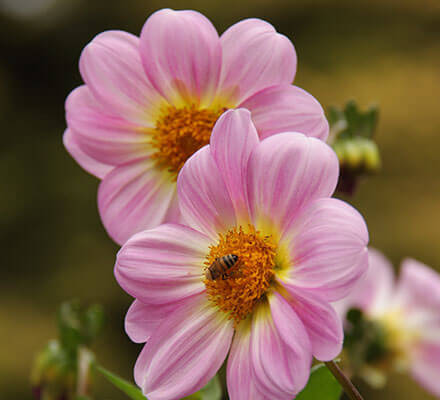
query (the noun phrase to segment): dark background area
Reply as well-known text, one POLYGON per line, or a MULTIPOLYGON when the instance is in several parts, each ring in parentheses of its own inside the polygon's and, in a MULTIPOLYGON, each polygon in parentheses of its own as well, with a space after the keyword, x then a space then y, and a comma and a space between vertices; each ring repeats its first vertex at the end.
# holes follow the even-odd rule
MULTIPOLYGON (((104 333, 94 349, 102 364, 129 379, 140 346, 131 343, 123 331, 123 317, 131 300, 116 284, 112 271, 117 247, 107 236, 97 215, 96 194, 98 180, 84 172, 69 156, 62 146, 62 134, 65 128, 64 101, 69 92, 81 83, 77 65, 81 50, 97 33, 109 29, 119 29, 138 34, 147 16, 161 7, 196 9, 210 18, 220 33, 232 24, 246 17, 259 17, 267 20, 294 42, 299 60, 296 84, 311 92, 324 106, 339 105, 353 97, 364 107, 372 103, 380 104, 381 115, 377 138, 383 156, 383 169, 380 174, 363 182, 357 194, 350 201, 364 214, 369 227, 372 245, 382 250, 397 266, 402 258, 410 256, 438 269, 440 265, 439 241, 440 233, 440 159, 438 151, 440 143, 440 2, 432 0, 360 0, 356 1, 306 0, 178 1, 0 0, 0 118, 3 142, 0 148, 0 238, 2 259, 0 289, 0 399, 31 399, 28 380, 34 353, 56 334, 55 313, 60 301, 76 297, 84 301, 103 303, 109 320, 104 333)), ((428 395, 406 376, 393 376, 384 392, 374 392, 362 386, 366 399, 431 399, 428 395)), ((125 397, 97 377, 96 393, 98 399, 121 399, 125 397)))

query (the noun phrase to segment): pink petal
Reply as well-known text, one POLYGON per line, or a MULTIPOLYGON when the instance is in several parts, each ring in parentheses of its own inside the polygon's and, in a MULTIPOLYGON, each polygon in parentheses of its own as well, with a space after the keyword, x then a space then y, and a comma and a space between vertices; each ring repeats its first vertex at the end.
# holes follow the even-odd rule
POLYGON ((96 36, 83 50, 80 60, 80 71, 84 80, 98 101, 113 114, 118 115, 130 121, 145 127, 153 127, 159 108, 163 101, 158 93, 149 82, 142 67, 139 51, 139 38, 126 32, 118 31, 107 31, 96 36))
POLYGON ((145 304, 167 304, 176 302, 201 292, 205 289, 203 282, 203 274, 205 258, 209 251, 210 241, 206 236, 188 227, 182 225, 166 224, 153 229, 139 233, 128 240, 118 253, 115 269, 115 274, 118 282, 125 291, 145 304))
POLYGON ((413 359, 411 365, 412 374, 417 381, 427 390, 435 396, 440 396, 440 344, 425 344, 418 349, 417 354, 413 359))
POLYGON ((390 306, 393 292, 394 280, 394 275, 393 268, 389 261, 377 250, 370 248, 368 250, 369 266, 367 272, 362 276, 351 290, 349 294, 334 305, 338 311, 340 316, 344 317, 346 312, 353 307, 361 309, 367 312, 371 315, 376 315, 381 314, 387 310, 390 306))
POLYGON ((113 168, 113 166, 102 163, 93 158, 86 154, 80 145, 78 139, 78 135, 68 128, 63 135, 63 143, 65 147, 69 153, 84 170, 97 177, 103 179, 113 168))
POLYGON ((309 138, 301 134, 282 133, 263 140, 250 156, 248 168, 248 186, 249 204, 254 221, 270 218, 282 232, 295 220, 303 208, 307 207, 312 201, 319 198, 331 196, 335 188, 338 179, 339 165, 337 157, 331 148, 321 141, 314 138, 309 138))
POLYGON ((416 333, 419 340, 425 342, 440 345, 440 276, 437 272, 425 265, 413 259, 405 259, 402 263, 400 274, 393 301, 393 306, 402 311, 404 315, 407 328, 412 330, 416 333))
POLYGON ((356 282, 368 268, 368 253, 367 249, 368 237, 368 232, 363 218, 354 208, 342 201, 335 199, 319 199, 314 202, 296 218, 286 234, 290 241, 289 252, 291 256, 291 267, 288 278, 284 279, 286 284, 312 289, 328 300, 335 301, 347 295, 353 287, 356 282))
POLYGON ((98 206, 102 221, 108 233, 117 243, 122 244, 132 235, 142 230, 155 227, 165 222, 173 222, 167 218, 176 193, 175 184, 167 171, 158 169, 152 160, 140 159, 117 167, 101 182, 98 193, 98 206))
POLYGON ((248 215, 246 185, 247 165, 249 157, 253 149, 259 144, 259 140, 257 132, 252 122, 250 112, 244 109, 230 110, 221 116, 215 125, 210 139, 211 149, 211 153, 216 163, 225 183, 235 207, 236 213, 248 215))
POLYGON ((133 342, 140 343, 146 342, 149 338, 156 330, 163 319, 167 317, 172 312, 182 304, 180 302, 163 304, 145 304, 138 300, 135 300, 132 304, 127 312, 125 319, 125 330, 127 334, 133 342))
POLYGON ((235 213, 233 205, 229 194, 219 170, 211 154, 210 147, 205 146, 188 159, 182 169, 178 177, 177 184, 179 203, 182 216, 189 225, 208 235, 214 239, 218 239, 218 233, 224 232, 236 224, 235 213))
POLYGON ((218 85, 221 63, 221 49, 217 32, 209 20, 200 13, 193 11, 176 11, 168 9, 163 9, 152 14, 145 23, 141 35, 140 50, 143 63, 146 73, 157 90, 172 103, 176 105, 182 101, 205 105, 209 105, 214 97, 218 85))
POLYGON ((232 322, 223 314, 209 304, 204 293, 188 301, 165 319, 150 338, 145 347, 136 366, 135 377, 137 383, 149 400, 167 400, 180 399, 195 392, 204 386, 216 373, 224 361, 229 349, 234 331, 232 322))
POLYGON ((175 186, 175 195, 173 196, 168 208, 168 210, 164 219, 167 223, 175 223, 177 224, 182 223, 182 219, 179 207, 179 204, 177 194, 177 189, 175 186))
POLYGON ((412 259, 406 259, 402 262, 400 276, 397 286, 396 302, 408 309, 412 309, 428 311, 435 311, 439 316, 440 304, 440 275, 431 268, 422 263, 412 259))
POLYGON ((288 38, 276 32, 273 26, 266 22, 258 19, 247 19, 232 26, 223 33, 220 40, 223 52, 222 67, 219 92, 222 97, 234 104, 238 104, 253 94, 269 86, 285 83, 290 84, 294 79, 297 61, 295 49, 288 38))
POLYGON ((310 369, 312 361, 312 348, 308 334, 302 322, 293 309, 283 297, 279 293, 274 293, 274 295, 269 297, 270 308, 275 327, 288 350, 286 350, 295 361, 285 367, 290 369, 293 377, 293 386, 297 392, 303 389, 307 382, 310 374, 310 369))
POLYGON ((317 294, 305 289, 284 285, 292 297, 290 304, 302 321, 305 327, 311 342, 313 356, 319 360, 324 361, 332 360, 342 351, 343 335, 342 321, 333 308, 328 302, 317 294))
POLYGON ((117 116, 109 114, 103 110, 101 106, 93 96, 90 90, 87 86, 81 86, 72 91, 66 101, 66 118, 70 129, 74 130, 78 136, 84 151, 92 157, 104 163, 115 165, 125 163, 146 155, 148 151, 147 147, 149 138, 148 134, 139 130, 139 127, 117 116))
POLYGON ((251 399, 260 400, 266 400, 273 399, 273 397, 264 395, 256 385, 252 364, 251 355, 251 344, 250 327, 244 320, 239 326, 235 333, 228 359, 227 366, 227 387, 230 400, 247 400, 251 399))
POLYGON ((368 309, 374 313, 384 310, 389 306, 394 288, 394 271, 393 267, 387 258, 377 250, 370 248, 368 250, 369 266, 367 271, 365 277, 361 277, 360 281, 356 286, 352 293, 358 292, 358 307, 362 309, 368 309))
POLYGON ((227 371, 227 378, 228 392, 231 400, 264 399, 290 399, 305 386, 310 372, 311 360, 311 349, 308 336, 302 323, 293 310, 282 297, 276 294, 270 297, 270 309, 266 306, 256 312, 252 321, 246 320, 239 325, 236 331, 228 360, 227 371))
POLYGON ((329 132, 329 126, 322 107, 314 97, 305 91, 295 86, 285 84, 281 84, 263 89, 244 101, 240 106, 250 110, 252 114, 252 119, 261 138, 265 138, 277 133, 288 132, 299 132, 311 137, 315 137, 324 141, 326 140, 329 132))

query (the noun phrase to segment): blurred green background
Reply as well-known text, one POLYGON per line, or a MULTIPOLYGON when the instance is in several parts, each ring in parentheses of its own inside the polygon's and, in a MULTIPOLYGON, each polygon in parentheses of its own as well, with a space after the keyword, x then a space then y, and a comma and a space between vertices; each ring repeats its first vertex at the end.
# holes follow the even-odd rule
MULTIPOLYGON (((0 286, 0 399, 31 399, 28 377, 34 353, 57 333, 54 318, 58 303, 76 296, 86 302, 99 302, 105 306, 109 322, 101 340, 94 349, 105 366, 131 379, 131 371, 140 347, 130 342, 123 332, 123 317, 131 299, 116 285, 112 271, 117 246, 107 237, 98 217, 96 203, 97 180, 83 171, 70 157, 62 146, 62 134, 65 127, 64 101, 69 92, 81 83, 77 63, 82 48, 99 32, 109 29, 122 29, 138 34, 145 20, 152 11, 164 7, 197 9, 209 17, 220 32, 244 17, 259 17, 269 21, 294 41, 299 59, 299 67, 295 83, 312 93, 324 106, 341 104, 353 97, 364 107, 373 102, 380 104, 381 115, 377 138, 383 157, 382 174, 364 181, 352 201, 365 217, 369 226, 372 245, 384 251, 397 266, 403 257, 412 256, 436 268, 440 267, 439 239, 440 235, 440 137, 440 2, 436 0, 360 0, 356 1, 316 0, 169 1, 39 0, 0 0, 0 113, 3 141, 0 151, 0 227, 3 271, 0 286)), ((373 392, 362 386, 366 399, 431 399, 428 395, 406 376, 394 376, 384 392, 373 392)), ((121 394, 97 377, 97 399, 124 399, 121 394)))

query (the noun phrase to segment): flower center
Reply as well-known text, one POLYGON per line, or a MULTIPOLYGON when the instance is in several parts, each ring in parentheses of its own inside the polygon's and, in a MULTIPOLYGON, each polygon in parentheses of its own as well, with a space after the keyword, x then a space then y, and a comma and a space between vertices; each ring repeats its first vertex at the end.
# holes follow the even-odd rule
POLYGON ((242 227, 230 229, 225 235, 220 234, 218 243, 210 247, 210 251, 206 258, 205 266, 212 271, 216 266, 215 262, 228 255, 235 255, 236 261, 232 268, 227 269, 223 268, 224 274, 214 279, 204 279, 209 299, 222 311, 228 314, 231 319, 237 324, 247 316, 264 296, 273 281, 275 264, 276 246, 273 242, 272 236, 264 236, 250 224, 246 232, 242 227))
POLYGON ((409 327, 405 326, 403 313, 399 310, 395 310, 389 312, 383 316, 381 322, 386 333, 386 345, 389 355, 390 360, 394 365, 395 367, 399 368, 405 365, 407 366, 409 362, 408 351, 417 339, 418 333, 409 327))
POLYGON ((182 108, 178 108, 171 106, 165 108, 160 116, 152 133, 151 144, 155 151, 152 156, 160 166, 167 168, 177 178, 178 173, 187 159, 199 149, 208 144, 213 126, 219 117, 227 108, 221 108, 213 110, 209 109, 199 109, 194 105, 182 108))

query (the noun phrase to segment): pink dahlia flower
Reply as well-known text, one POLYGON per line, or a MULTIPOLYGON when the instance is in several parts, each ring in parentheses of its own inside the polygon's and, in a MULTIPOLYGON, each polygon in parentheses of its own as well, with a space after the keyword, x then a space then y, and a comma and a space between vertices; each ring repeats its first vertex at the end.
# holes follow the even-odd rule
POLYGON ((385 382, 387 372, 393 369, 399 371, 410 370, 414 378, 424 387, 435 395, 440 396, 440 275, 425 265, 413 259, 407 259, 402 262, 398 283, 394 283, 393 268, 387 259, 380 253, 373 249, 369 249, 369 269, 364 278, 359 281, 350 295, 336 305, 344 313, 350 308, 358 308, 362 310, 368 320, 380 326, 384 331, 383 355, 363 368, 362 375, 373 385, 382 386, 385 382))
POLYGON ((338 160, 331 148, 322 141, 299 134, 285 133, 274 135, 261 141, 248 110, 228 110, 216 123, 208 145, 197 152, 186 162, 177 179, 178 201, 186 225, 166 224, 137 234, 130 238, 118 253, 115 272, 118 283, 135 299, 126 316, 126 331, 134 342, 146 342, 135 366, 135 380, 149 399, 178 399, 197 391, 213 377, 227 357, 227 384, 230 399, 291 399, 307 382, 313 355, 320 360, 330 360, 340 352, 343 339, 342 322, 329 302, 344 297, 366 268, 368 234, 364 220, 356 210, 342 201, 330 198, 338 181, 338 160), (220 270, 224 275, 212 280, 213 262, 229 254, 238 258, 232 268, 220 270))
POLYGON ((185 161, 196 151, 208 143, 214 122, 226 109, 241 107, 249 109, 260 138, 265 138, 279 132, 296 131, 325 140, 328 134, 328 125, 321 106, 311 95, 291 84, 295 76, 297 60, 295 50, 291 42, 268 23, 258 19, 248 19, 235 24, 220 36, 209 20, 197 12, 163 9, 150 16, 143 27, 140 38, 122 31, 108 31, 99 35, 83 50, 80 61, 80 72, 86 84, 72 91, 66 102, 66 116, 68 128, 64 136, 65 147, 84 169, 102 179, 98 195, 98 207, 104 225, 110 236, 120 244, 138 231, 155 227, 165 222, 175 222, 180 220, 176 197, 176 178, 185 161))

